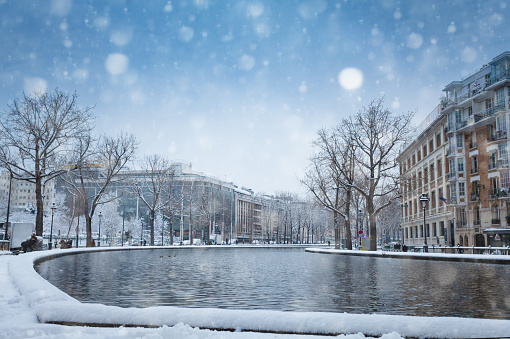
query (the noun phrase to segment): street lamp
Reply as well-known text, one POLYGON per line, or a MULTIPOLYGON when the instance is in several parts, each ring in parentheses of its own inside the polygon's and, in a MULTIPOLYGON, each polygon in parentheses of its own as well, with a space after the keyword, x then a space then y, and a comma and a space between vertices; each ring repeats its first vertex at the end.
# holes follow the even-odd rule
POLYGON ((424 252, 428 252, 427 235, 426 225, 425 212, 426 211, 429 200, 429 199, 427 195, 423 193, 420 198, 420 201, 422 206, 424 221, 423 227, 424 237, 424 243, 423 248, 424 252))
POLYGON ((142 246, 143 242, 143 229, 144 217, 142 217, 140 218, 141 224, 141 231, 140 246, 142 246))
POLYGON ((99 233, 98 246, 100 246, 101 238, 101 234, 100 232, 101 228, 102 212, 100 212, 99 215, 99 233))
POLYGON ((50 230, 50 237, 48 247, 49 250, 53 249, 52 248, 52 234, 53 224, 54 216, 54 212, 56 208, 56 206, 54 202, 51 207, 52 213, 51 225, 50 230))
POLYGON ((125 204, 123 207, 123 214, 122 212, 123 220, 122 227, 121 242, 121 246, 125 245, 124 244, 124 236, 125 220, 125 213, 126 215, 125 204))

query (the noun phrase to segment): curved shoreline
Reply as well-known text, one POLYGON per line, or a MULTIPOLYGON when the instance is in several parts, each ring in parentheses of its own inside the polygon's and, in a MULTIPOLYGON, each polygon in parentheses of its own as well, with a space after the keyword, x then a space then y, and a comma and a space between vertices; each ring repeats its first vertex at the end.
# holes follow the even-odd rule
MULTIPOLYGON (((367 314, 328 313, 324 312, 294 312, 247 310, 234 310, 211 308, 192 308, 165 306, 144 308, 123 308, 98 304, 84 304, 66 294, 40 276, 34 269, 34 264, 42 260, 48 260, 57 256, 88 252, 119 250, 167 249, 168 247, 123 247, 119 248, 101 248, 56 250, 23 254, 9 261, 9 273, 22 295, 26 297, 40 322, 67 325, 145 327, 173 326, 179 323, 206 329, 229 331, 267 332, 276 333, 324 335, 352 334, 361 332, 367 335, 380 336, 386 333, 396 332, 406 337, 448 338, 453 326, 458 337, 501 337, 510 333, 510 320, 479 319, 446 317, 445 318, 367 314), (448 333, 443 332, 443 328, 448 329, 448 333)), ((172 248, 187 248, 181 246, 172 248)))

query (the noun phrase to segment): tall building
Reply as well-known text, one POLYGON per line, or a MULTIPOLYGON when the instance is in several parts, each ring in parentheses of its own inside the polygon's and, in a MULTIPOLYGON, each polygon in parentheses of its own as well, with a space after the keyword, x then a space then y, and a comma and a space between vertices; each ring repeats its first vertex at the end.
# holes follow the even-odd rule
POLYGON ((417 138, 402 151, 397 160, 400 164, 402 203, 402 230, 404 241, 408 244, 423 245, 426 231, 428 245, 495 246, 510 246, 510 203, 508 203, 510 186, 508 154, 508 133, 510 109, 510 52, 504 52, 472 74, 459 81, 453 81, 444 88, 445 95, 441 100, 439 105, 422 124, 417 138), (420 200, 423 193, 429 198, 424 221, 420 200))
MULTIPOLYGON (((12 209, 18 209, 35 208, 36 204, 35 188, 35 184, 27 181, 12 179, 11 201, 10 201, 12 209)), ((44 208, 50 208, 56 197, 55 184, 55 180, 50 180, 44 184, 43 191, 43 202, 44 208)), ((0 200, 7 202, 11 180, 9 171, 3 169, 0 173, 0 200)))

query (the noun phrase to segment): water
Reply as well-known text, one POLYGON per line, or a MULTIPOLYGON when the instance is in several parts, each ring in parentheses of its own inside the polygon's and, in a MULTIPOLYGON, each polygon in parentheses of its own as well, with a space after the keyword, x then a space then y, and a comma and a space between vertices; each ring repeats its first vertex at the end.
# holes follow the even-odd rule
POLYGON ((453 316, 504 319, 510 318, 510 266, 500 265, 343 256, 308 253, 301 249, 226 248, 177 248, 144 250, 87 253, 65 256, 40 263, 36 268, 39 274, 68 294, 85 303, 99 303, 124 307, 143 307, 168 305, 187 307, 208 307, 238 309, 269 309, 287 311, 314 311, 431 316, 453 316))

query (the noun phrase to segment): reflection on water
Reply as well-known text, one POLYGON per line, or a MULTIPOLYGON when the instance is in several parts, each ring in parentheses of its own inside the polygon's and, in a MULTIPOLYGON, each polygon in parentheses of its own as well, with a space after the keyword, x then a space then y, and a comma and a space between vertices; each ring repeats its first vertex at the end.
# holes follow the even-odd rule
POLYGON ((453 316, 508 319, 510 315, 510 266, 467 263, 441 262, 384 258, 368 258, 307 253, 300 249, 222 248, 190 248, 145 250, 87 253, 60 257, 39 264, 36 269, 42 276, 70 295, 83 302, 91 302, 124 307, 143 307, 168 305, 190 307, 214 307, 236 309, 269 309, 289 311, 312 311, 370 313, 429 316, 453 316))

